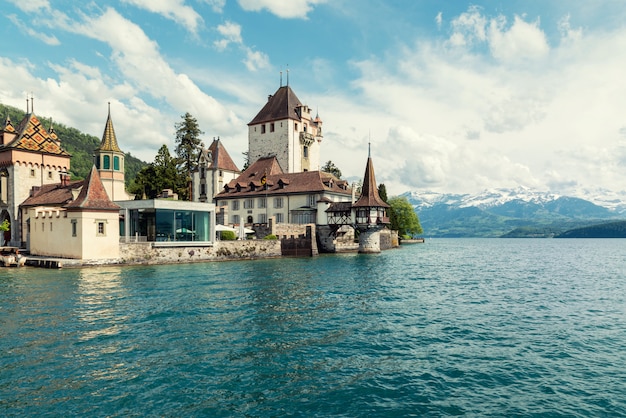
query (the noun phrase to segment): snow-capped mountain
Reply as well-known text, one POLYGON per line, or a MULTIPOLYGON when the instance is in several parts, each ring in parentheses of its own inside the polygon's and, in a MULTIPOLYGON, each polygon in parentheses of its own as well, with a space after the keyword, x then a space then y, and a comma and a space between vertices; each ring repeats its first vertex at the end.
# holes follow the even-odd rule
POLYGON ((537 191, 527 188, 519 187, 514 189, 492 189, 474 194, 450 194, 426 191, 413 191, 404 194, 416 210, 426 234, 432 236, 501 236, 519 228, 538 228, 550 235, 575 227, 587 225, 613 219, 626 219, 626 196, 618 193, 597 193, 586 192, 587 199, 569 196, 564 196, 554 193, 537 191))

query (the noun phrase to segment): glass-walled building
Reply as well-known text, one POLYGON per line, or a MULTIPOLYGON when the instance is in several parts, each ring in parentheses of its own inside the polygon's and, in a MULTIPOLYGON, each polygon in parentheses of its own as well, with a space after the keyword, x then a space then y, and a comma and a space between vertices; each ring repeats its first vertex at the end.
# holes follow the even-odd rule
POLYGON ((178 243, 183 244, 195 243, 212 244, 215 239, 215 205, 207 203, 157 199, 153 200, 143 200, 121 201, 115 202, 122 208, 120 212, 120 236, 123 241, 143 241, 159 243, 164 246, 178 243))

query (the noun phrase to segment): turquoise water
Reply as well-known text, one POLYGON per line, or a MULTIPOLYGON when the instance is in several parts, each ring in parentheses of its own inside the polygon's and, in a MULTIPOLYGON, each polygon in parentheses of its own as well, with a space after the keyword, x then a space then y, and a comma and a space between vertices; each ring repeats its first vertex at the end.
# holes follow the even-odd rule
POLYGON ((229 416, 252 417, 287 416, 317 417, 414 416, 541 416, 553 417, 626 416, 626 240, 573 240, 435 239, 375 255, 348 254, 307 258, 200 264, 51 270, 25 268, 0 270, 0 416, 229 416))

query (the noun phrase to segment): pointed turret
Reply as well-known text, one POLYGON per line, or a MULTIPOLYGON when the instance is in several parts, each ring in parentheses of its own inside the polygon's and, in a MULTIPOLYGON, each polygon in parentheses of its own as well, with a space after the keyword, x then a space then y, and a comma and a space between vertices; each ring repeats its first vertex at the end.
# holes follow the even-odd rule
POLYGON ((125 174, 124 161, 125 157, 124 153, 119 147, 112 120, 110 101, 108 107, 108 114, 101 142, 98 148, 95 149, 95 164, 102 182, 111 200, 127 200, 131 198, 125 190, 125 174))
POLYGON ((355 223, 356 227, 361 233, 359 236, 359 253, 375 253, 380 252, 380 230, 390 223, 386 211, 390 206, 380 198, 377 187, 372 159, 368 151, 368 157, 362 187, 361 197, 352 205, 355 215, 355 223))
POLYGON ((108 115, 104 131, 100 145, 96 150, 99 151, 107 151, 122 152, 118 144, 111 116, 110 104, 109 102, 108 115))

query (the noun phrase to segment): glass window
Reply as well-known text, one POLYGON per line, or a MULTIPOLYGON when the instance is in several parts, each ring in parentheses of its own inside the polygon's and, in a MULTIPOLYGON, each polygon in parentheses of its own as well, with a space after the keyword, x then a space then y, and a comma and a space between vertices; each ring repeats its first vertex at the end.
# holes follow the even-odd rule
POLYGON ((120 158, 118 156, 114 156, 114 170, 119 171, 120 169, 120 158))
POLYGON ((281 197, 277 197, 275 198, 274 199, 274 208, 282 208, 283 206, 283 198, 281 197))
POLYGON ((105 222, 103 221, 98 221, 97 224, 97 235, 100 236, 104 236, 106 231, 105 230, 105 222))
POLYGON ((106 155, 104 155, 103 158, 103 169, 110 169, 110 156, 106 155))
POLYGON ((244 209, 253 209, 254 207, 254 199, 251 198, 249 199, 244 200, 244 209))
POLYGON ((277 223, 282 223, 284 221, 283 218, 283 214, 281 213, 277 213, 276 212, 275 217, 277 223))
POLYGON ((237 200, 233 200, 232 203, 232 210, 239 210, 239 201, 237 200))
POLYGON ((262 209, 265 208, 266 208, 266 198, 264 197, 260 198, 258 198, 258 208, 262 209))

